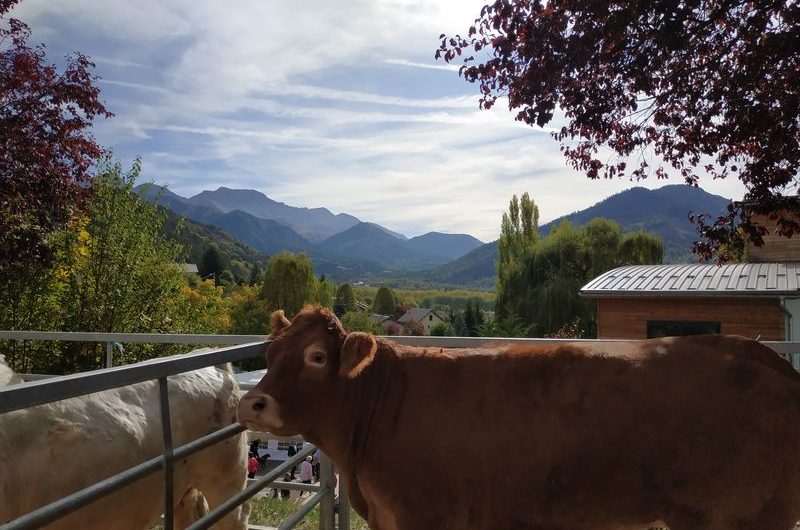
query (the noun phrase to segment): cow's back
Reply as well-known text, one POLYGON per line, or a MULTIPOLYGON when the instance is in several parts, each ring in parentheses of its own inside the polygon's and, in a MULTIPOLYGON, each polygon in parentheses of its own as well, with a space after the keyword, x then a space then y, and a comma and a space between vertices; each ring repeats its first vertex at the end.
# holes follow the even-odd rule
MULTIPOLYGON (((151 381, 0 415, 0 521, 13 518, 158 455, 163 452, 158 385, 151 381)), ((236 384, 228 370, 211 367, 169 378, 170 399, 174 445, 181 445, 235 421, 236 384)), ((54 529, 91 528, 140 529, 154 523, 163 510, 163 474, 156 473, 49 526, 54 529)), ((236 463, 243 441, 237 436, 176 464, 175 484, 176 500, 199 479, 191 474, 199 471, 214 479, 219 470, 214 463, 223 455, 231 473, 237 473, 236 463)))
POLYGON ((800 379, 790 366, 761 344, 743 339, 721 337, 640 341, 615 350, 615 344, 588 346, 580 344, 537 347, 511 347, 492 351, 425 353, 393 345, 400 354, 391 369, 400 399, 386 399, 388 409, 369 431, 372 449, 357 457, 356 496, 367 494, 366 502, 397 514, 426 514, 419 528, 450 522, 449 527, 478 528, 512 527, 601 528, 621 523, 651 521, 670 513, 725 509, 754 518, 766 500, 784 490, 800 502, 800 467, 793 451, 800 439, 800 379), (412 497, 406 493, 410 487, 418 491, 412 497), (398 464, 398 455, 410 455, 398 464), (372 500, 369 492, 381 492, 372 500))

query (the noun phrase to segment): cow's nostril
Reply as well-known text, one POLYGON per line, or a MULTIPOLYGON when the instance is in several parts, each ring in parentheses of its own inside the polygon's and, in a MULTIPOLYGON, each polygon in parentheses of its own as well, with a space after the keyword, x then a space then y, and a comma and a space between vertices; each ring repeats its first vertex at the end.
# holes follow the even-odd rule
POLYGON ((258 400, 260 401, 256 401, 253 405, 253 410, 257 412, 259 412, 263 411, 266 405, 264 401, 262 400, 258 400))

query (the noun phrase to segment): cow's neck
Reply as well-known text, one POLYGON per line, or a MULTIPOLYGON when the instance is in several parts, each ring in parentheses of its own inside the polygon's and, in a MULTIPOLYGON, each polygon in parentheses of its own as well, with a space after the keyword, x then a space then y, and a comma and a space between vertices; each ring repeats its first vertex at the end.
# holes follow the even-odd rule
POLYGON ((354 462, 362 462, 375 447, 379 447, 381 437, 390 436, 401 408, 406 387, 404 370, 400 361, 391 350, 379 345, 379 352, 372 364, 354 379, 344 382, 339 390, 335 399, 331 399, 326 406, 326 416, 330 421, 323 422, 323 427, 316 431, 304 433, 305 437, 329 456, 340 469, 351 469, 354 462))

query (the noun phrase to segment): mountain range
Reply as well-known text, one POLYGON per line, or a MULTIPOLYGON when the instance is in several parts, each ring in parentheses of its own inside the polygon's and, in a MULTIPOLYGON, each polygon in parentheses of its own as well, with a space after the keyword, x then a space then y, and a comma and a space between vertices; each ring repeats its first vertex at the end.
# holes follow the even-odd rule
MULTIPOLYGON (((271 255, 283 250, 307 252, 314 263, 315 271, 337 281, 348 281, 367 278, 396 279, 402 277, 414 282, 444 285, 469 285, 477 287, 491 287, 494 283, 497 241, 485 244, 470 235, 432 232, 411 238, 345 213, 334 214, 325 208, 298 208, 275 201, 258 191, 221 188, 185 198, 159 186, 144 185, 136 188, 137 193, 193 221, 218 228, 261 253, 271 255)), ((579 227, 595 217, 603 217, 619 222, 625 232, 643 230, 659 235, 665 243, 665 263, 694 262, 690 246, 698 235, 686 216, 691 212, 718 215, 724 212, 729 200, 686 185, 669 185, 658 189, 633 188, 611 196, 590 207, 559 218, 540 226, 540 234, 545 237, 553 227, 566 220, 579 227)))
POLYGON ((318 273, 325 274, 337 279, 384 274, 399 269, 414 271, 437 266, 459 258, 484 243, 467 234, 446 234, 434 232, 411 238, 373 223, 363 222, 350 214, 334 214, 325 208, 297 208, 271 199, 261 192, 221 187, 214 191, 204 191, 190 198, 181 197, 164 187, 146 184, 137 187, 134 191, 143 197, 193 221, 219 228, 260 252, 270 256, 283 250, 308 253, 318 273))

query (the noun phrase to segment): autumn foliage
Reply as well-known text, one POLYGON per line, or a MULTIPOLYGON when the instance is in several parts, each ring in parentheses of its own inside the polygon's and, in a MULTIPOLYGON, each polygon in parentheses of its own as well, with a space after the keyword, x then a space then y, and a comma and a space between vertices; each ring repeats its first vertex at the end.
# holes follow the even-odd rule
POLYGON ((465 37, 443 35, 436 56, 450 62, 463 59, 460 75, 479 86, 481 108, 490 109, 503 96, 519 121, 544 127, 563 111, 565 124, 552 133, 571 166, 593 179, 619 177, 635 179, 680 175, 688 184, 696 185, 701 177, 741 179, 747 190, 743 201, 732 203, 726 216, 715 220, 699 215, 692 217, 706 240, 695 243, 695 251, 703 258, 726 259, 728 250, 743 246, 745 236, 760 242, 765 229, 751 222, 750 213, 765 213, 779 218, 778 231, 787 236, 800 233, 800 203, 797 199, 795 182, 800 163, 800 4, 787 0, 756 2, 717 0, 648 1, 564 0, 498 0, 484 7, 465 37))
POLYGON ((94 84, 97 78, 90 73, 94 65, 84 54, 76 53, 67 56, 62 71, 46 62, 44 45, 32 46, 28 44, 30 29, 25 23, 7 16, 11 9, 20 0, 0 0, 0 278, 35 263, 46 263, 52 258, 52 250, 46 239, 49 234, 64 226, 88 188, 89 170, 103 152, 88 131, 96 116, 111 117, 99 98, 99 90, 94 84))

